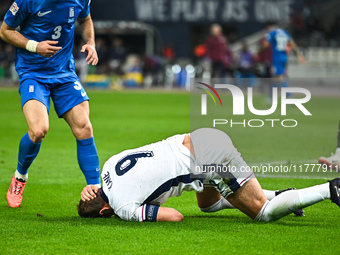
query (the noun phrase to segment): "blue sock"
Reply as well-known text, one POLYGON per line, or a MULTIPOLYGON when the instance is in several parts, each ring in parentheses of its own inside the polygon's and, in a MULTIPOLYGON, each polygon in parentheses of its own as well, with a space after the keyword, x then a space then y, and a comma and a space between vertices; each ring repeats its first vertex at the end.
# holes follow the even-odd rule
POLYGON ((287 88, 289 86, 287 81, 282 81, 281 83, 281 87, 287 88))
POLYGON ((41 145, 41 143, 35 143, 31 141, 27 132, 22 138, 19 145, 18 162, 17 168, 18 172, 22 175, 26 175, 28 173, 28 169, 36 157, 40 149, 41 145))
POLYGON ((272 98, 273 96, 273 88, 277 88, 278 86, 279 85, 275 82, 273 83, 272 83, 270 88, 269 97, 272 98))
MULTIPOLYGON (((288 88, 289 86, 288 82, 286 81, 282 81, 281 84, 281 88, 288 88)), ((287 93, 287 98, 291 98, 292 97, 291 93, 287 93)))
POLYGON ((92 185, 101 184, 100 179, 100 168, 99 159, 97 151, 94 140, 94 136, 90 138, 81 140, 77 140, 77 153, 78 163, 85 177, 87 184, 88 185, 92 185))

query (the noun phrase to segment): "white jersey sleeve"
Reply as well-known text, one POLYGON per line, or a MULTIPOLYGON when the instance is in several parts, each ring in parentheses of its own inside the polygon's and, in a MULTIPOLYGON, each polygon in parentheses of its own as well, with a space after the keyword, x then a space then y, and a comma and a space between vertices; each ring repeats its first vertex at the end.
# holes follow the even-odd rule
POLYGON ((104 165, 102 173, 103 185, 103 191, 107 197, 110 205, 118 216, 124 220, 131 221, 135 221, 156 220, 158 207, 166 201, 169 197, 180 196, 184 190, 189 191, 203 192, 203 180, 192 176, 190 170, 190 163, 191 155, 189 150, 183 145, 184 135, 176 135, 165 140, 138 148, 124 151, 110 158, 104 165))
POLYGON ((135 203, 129 203, 115 211, 116 215, 122 219, 126 221, 135 221, 139 222, 146 221, 156 221, 159 206, 151 205, 145 205, 147 204, 141 205, 141 206, 135 203))
POLYGON ((115 214, 120 218, 127 221, 143 221, 142 212, 142 206, 141 206, 138 204, 131 202, 117 209, 115 209, 115 214))

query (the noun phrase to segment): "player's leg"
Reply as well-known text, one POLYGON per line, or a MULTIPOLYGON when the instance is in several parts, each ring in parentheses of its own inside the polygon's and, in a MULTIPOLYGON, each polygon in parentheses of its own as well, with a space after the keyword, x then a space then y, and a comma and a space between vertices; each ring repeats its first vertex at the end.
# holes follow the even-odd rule
POLYGON ((337 147, 335 153, 329 157, 320 157, 319 160, 318 159, 319 164, 326 165, 331 168, 339 172, 340 172, 340 120, 339 123, 337 138, 337 147))
POLYGON ((75 106, 63 115, 63 117, 65 120, 69 125, 71 129, 73 134, 77 140, 81 140, 91 138, 93 135, 93 131, 91 123, 89 117, 89 102, 87 101, 83 101, 83 102, 75 106))
POLYGON ((71 83, 68 78, 67 80, 59 79, 61 85, 54 88, 51 94, 58 116, 64 118, 70 127, 75 138, 76 138, 77 148, 77 155, 78 163, 86 179, 87 185, 100 185, 100 170, 99 159, 93 135, 93 131, 89 116, 89 98, 78 79, 71 83))
POLYGON ((268 201, 264 194, 261 187, 256 178, 252 178, 247 182, 234 193, 228 196, 228 200, 233 206, 241 211, 254 220, 266 202, 268 201))
POLYGON ((268 222, 276 220, 302 208, 304 208, 326 199, 331 199, 340 206, 339 196, 337 192, 339 189, 339 179, 333 180, 333 184, 327 183, 299 190, 292 190, 284 192, 274 198, 270 201, 267 200, 256 178, 252 178, 239 189, 228 197, 231 204, 254 220, 268 222), (331 189, 335 190, 331 197, 331 189))
POLYGON ((28 127, 28 131, 22 138, 19 145, 18 161, 17 168, 11 182, 7 195, 7 199, 9 206, 14 207, 20 206, 24 189, 28 178, 28 171, 30 166, 36 157, 40 149, 41 144, 49 128, 48 112, 49 106, 49 92, 45 86, 34 80, 26 80, 20 84, 20 91, 23 111, 28 127))
POLYGON ((281 59, 274 59, 273 62, 273 69, 274 77, 272 80, 272 82, 269 97, 268 102, 271 103, 272 97, 272 92, 273 88, 277 88, 288 87, 288 83, 285 80, 285 72, 286 62, 285 62, 281 59))
MULTIPOLYGON (((191 148, 195 155, 197 161, 205 165, 222 165, 223 162, 230 166, 237 168, 243 167, 244 169, 248 166, 234 146, 229 136, 225 133, 219 130, 210 128, 203 128, 195 131, 190 134, 190 139, 192 144, 191 148)), ((242 175, 243 179, 247 180, 253 175, 252 171, 237 172, 236 178, 231 174, 221 169, 213 171, 210 170, 206 171, 203 168, 201 172, 194 172, 195 175, 202 174, 203 177, 204 189, 202 193, 197 193, 197 201, 200 209, 205 212, 212 212, 228 208, 233 208, 226 198, 228 194, 232 192, 230 188, 223 182, 222 178, 229 178, 236 179, 238 175, 242 175)), ((239 187, 241 184, 236 183, 239 187)), ((198 169, 190 167, 192 169, 198 169)))
POLYGON ((201 211, 204 212, 208 213, 215 212, 225 209, 234 209, 235 207, 229 203, 229 201, 220 195, 220 193, 213 187, 205 187, 203 192, 201 193, 196 193, 197 201, 198 206, 201 211))
MULTIPOLYGON (((216 212, 225 209, 235 209, 235 207, 225 198, 213 187, 205 186, 203 192, 199 193, 196 193, 197 202, 198 206, 202 212, 210 213, 212 212, 216 212)), ((290 189, 280 190, 267 190, 263 189, 263 191, 265 195, 268 200, 271 200, 276 196, 280 194, 289 190, 291 190, 294 188, 288 188, 290 189)), ((300 211, 294 212, 297 216, 301 216, 303 215, 303 211, 298 210, 300 211)))
MULTIPOLYGON (((279 76, 280 74, 280 88, 288 88, 289 86, 289 84, 287 78, 287 69, 288 59, 287 56, 284 60, 283 58, 282 61, 279 76)), ((291 93, 287 93, 287 98, 291 98, 292 96, 292 94, 291 93)))
POLYGON ((77 145, 77 156, 79 165, 81 169, 85 176, 88 185, 100 185, 99 169, 100 171, 99 159, 93 135, 92 125, 89 118, 89 105, 88 101, 84 101, 67 112, 63 116, 63 117, 69 125, 76 139, 77 145))
MULTIPOLYGON (((206 171, 203 168, 201 172, 194 172, 195 175, 202 174, 204 181, 204 189, 202 193, 197 193, 197 201, 200 209, 205 212, 212 212, 235 207, 224 197, 226 197, 245 183, 254 176, 253 173, 234 146, 229 136, 220 130, 208 128, 203 128, 195 131, 190 134, 191 142, 191 150, 199 162, 206 165, 218 165, 222 166, 223 162, 228 164, 226 170, 231 170, 227 172, 222 169, 224 168, 216 168, 215 171, 206 171), (233 187, 228 187, 222 180, 222 178, 229 179, 231 183, 226 183, 233 187)), ((260 186, 261 193, 270 200, 283 191, 276 191, 264 190, 263 192, 260 186)), ((189 169, 197 169, 196 167, 192 167, 189 169)))
POLYGON ((42 142, 46 135, 49 129, 49 124, 48 111, 46 106, 41 102, 37 100, 30 100, 24 105, 23 110, 24 115, 27 123, 28 125, 28 135, 30 139, 32 142, 37 144, 42 142))
POLYGON ((240 210, 251 218, 264 221, 270 221, 278 219, 284 216, 330 197, 330 184, 319 185, 309 188, 301 190, 292 190, 281 193, 270 201, 268 201, 261 187, 250 168, 246 164, 241 155, 233 145, 231 139, 226 134, 219 130, 206 128, 197 130, 191 133, 190 137, 193 145, 197 161, 210 166, 217 166, 225 162, 228 168, 224 172, 222 167, 214 169, 217 171, 202 172, 204 176, 220 193, 225 198, 235 207, 240 210), (223 178, 223 181, 215 177, 216 173, 223 178))

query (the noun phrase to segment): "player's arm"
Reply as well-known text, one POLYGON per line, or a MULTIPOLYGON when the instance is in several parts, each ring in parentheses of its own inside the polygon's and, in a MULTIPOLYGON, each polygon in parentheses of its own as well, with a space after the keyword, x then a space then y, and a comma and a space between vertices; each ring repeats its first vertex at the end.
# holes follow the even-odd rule
POLYGON ((60 47, 54 46, 59 42, 55 41, 47 41, 37 42, 33 40, 29 40, 29 39, 25 37, 14 28, 11 27, 7 25, 5 21, 3 21, 0 31, 0 37, 6 42, 11 44, 16 47, 25 49, 31 52, 36 53, 44 57, 51 57, 57 53, 62 48, 60 47))
POLYGON ((162 221, 175 222, 179 222, 183 220, 183 215, 174 209, 165 207, 160 207, 156 205, 151 205, 145 204, 140 206, 136 203, 129 203, 116 210, 115 211, 116 215, 122 219, 126 221, 133 221, 142 222, 147 221, 151 222, 162 221))
POLYGON ((157 221, 175 222, 181 222, 183 219, 184 218, 182 214, 176 210, 172 208, 164 207, 160 207, 158 211, 157 217, 157 221))
POLYGON ((291 48, 297 56, 301 64, 302 62, 303 64, 306 63, 306 59, 303 56, 299 50, 297 45, 293 39, 290 39, 289 44, 291 48))
POLYGON ((95 47, 95 35, 92 18, 91 18, 90 14, 85 18, 83 19, 79 18, 78 20, 80 25, 81 25, 83 33, 83 37, 86 43, 86 44, 82 46, 81 52, 83 52, 87 51, 88 53, 86 60, 88 64, 97 65, 98 61, 98 58, 97 53, 95 47))

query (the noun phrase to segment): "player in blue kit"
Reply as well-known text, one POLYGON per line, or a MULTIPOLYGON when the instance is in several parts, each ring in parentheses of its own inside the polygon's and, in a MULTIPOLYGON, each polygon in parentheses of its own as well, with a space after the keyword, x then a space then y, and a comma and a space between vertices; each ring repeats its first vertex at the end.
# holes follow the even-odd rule
POLYGON ((267 29, 268 33, 266 35, 267 43, 264 44, 265 47, 272 47, 272 55, 273 75, 276 77, 275 86, 288 87, 288 84, 285 78, 287 74, 287 69, 286 71, 288 60, 288 49, 291 48, 297 56, 301 64, 302 63, 306 63, 305 59, 300 52, 296 44, 290 34, 285 30, 281 28, 278 28, 275 22, 267 22, 267 29))
POLYGON ((19 89, 23 112, 28 125, 28 131, 20 141, 17 167, 7 194, 7 200, 10 207, 19 207, 22 201, 22 196, 28 176, 28 169, 38 154, 41 144, 49 129, 49 119, 50 97, 54 103, 56 112, 60 118, 64 118, 70 127, 76 139, 78 162, 87 182, 86 191, 91 194, 100 188, 100 168, 98 155, 93 136, 93 131, 89 116, 89 99, 76 74, 74 59, 72 53, 74 41, 74 31, 76 19, 78 20, 82 28, 84 39, 86 43, 82 48, 81 52, 87 52, 86 60, 88 64, 97 65, 98 59, 95 44, 93 23, 90 14, 90 0, 16 0, 12 5, 7 13, 1 26, 0 35, 3 40, 17 47, 16 64, 20 84, 19 89))

